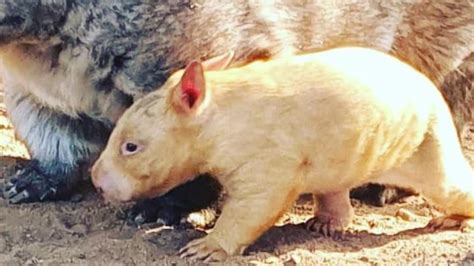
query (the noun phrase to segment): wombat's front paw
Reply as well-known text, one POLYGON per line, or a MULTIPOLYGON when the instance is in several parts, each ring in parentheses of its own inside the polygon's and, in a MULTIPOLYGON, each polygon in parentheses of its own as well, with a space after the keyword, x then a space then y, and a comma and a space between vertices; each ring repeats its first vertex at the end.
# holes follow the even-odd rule
POLYGON ((28 163, 23 168, 18 170, 13 177, 6 181, 3 190, 3 197, 13 204, 42 201, 57 199, 59 195, 63 195, 67 187, 61 185, 60 183, 53 179, 40 173, 36 168, 33 163, 28 163))
POLYGON ((129 225, 140 226, 147 223, 156 223, 160 225, 174 225, 178 224, 185 213, 183 209, 177 206, 173 205, 164 205, 162 198, 155 198, 141 201, 136 204, 130 209, 125 211, 125 216, 119 218, 125 219, 129 225))
POLYGON ((212 236, 208 235, 208 236, 198 239, 192 241, 179 251, 181 258, 189 257, 192 260, 204 260, 204 262, 213 262, 224 261, 228 256, 224 250, 220 245, 212 236))
POLYGON ((343 219, 339 219, 322 216, 317 216, 308 220, 305 225, 307 230, 317 232, 321 234, 326 237, 332 237, 336 239, 342 238, 350 222, 343 219))

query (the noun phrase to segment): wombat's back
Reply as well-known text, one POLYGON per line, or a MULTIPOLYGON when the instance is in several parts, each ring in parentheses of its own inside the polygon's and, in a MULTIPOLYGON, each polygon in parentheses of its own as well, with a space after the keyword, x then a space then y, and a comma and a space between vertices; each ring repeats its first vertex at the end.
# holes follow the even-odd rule
POLYGON ((430 80, 408 65, 393 57, 374 50, 353 47, 335 49, 323 52, 256 63, 237 69, 220 72, 209 72, 206 77, 214 87, 213 100, 218 108, 207 128, 222 148, 217 156, 225 157, 233 152, 231 147, 246 147, 246 154, 240 158, 261 156, 267 152, 272 156, 279 154, 288 158, 298 158, 302 156, 309 156, 315 167, 314 171, 327 173, 328 178, 340 177, 351 182, 356 178, 361 178, 372 172, 383 171, 401 163, 410 156, 421 142, 431 123, 432 116, 436 108, 445 108, 449 112, 439 92, 430 80))
POLYGON ((253 101, 260 101, 263 108, 284 104, 290 97, 299 102, 302 107, 311 109, 306 113, 319 113, 318 108, 330 103, 329 98, 337 98, 339 103, 344 102, 353 107, 361 102, 394 112, 400 111, 404 108, 411 107, 416 108, 418 114, 429 112, 434 103, 444 102, 441 95, 432 82, 424 75, 406 63, 388 54, 372 49, 357 47, 346 47, 331 49, 326 51, 295 56, 289 56, 268 61, 259 61, 240 68, 205 73, 207 82, 217 87, 214 93, 226 95, 218 100, 238 103, 240 98, 242 102, 253 101))

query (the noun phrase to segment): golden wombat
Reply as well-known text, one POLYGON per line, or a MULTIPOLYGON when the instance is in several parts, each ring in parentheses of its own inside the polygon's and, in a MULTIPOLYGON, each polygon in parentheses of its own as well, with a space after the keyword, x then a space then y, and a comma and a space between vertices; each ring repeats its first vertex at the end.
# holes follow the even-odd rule
POLYGON ((191 242, 181 252, 183 256, 209 260, 222 260, 228 255, 240 253, 273 224, 301 193, 313 193, 320 205, 315 217, 307 222, 307 228, 329 234, 342 231, 348 227, 353 214, 349 199, 349 189, 371 181, 416 189, 444 209, 449 216, 435 219, 431 224, 434 228, 450 226, 454 221, 459 225, 466 225, 474 215, 474 173, 464 157, 448 107, 440 93, 429 79, 407 64, 387 54, 366 48, 346 47, 305 55, 286 57, 221 71, 203 71, 203 66, 197 61, 190 63, 185 70, 175 73, 161 89, 146 96, 127 110, 112 133, 108 145, 93 168, 93 181, 106 198, 122 201, 158 196, 202 173, 211 173, 223 186, 228 194, 221 215, 212 232, 205 237, 191 242))

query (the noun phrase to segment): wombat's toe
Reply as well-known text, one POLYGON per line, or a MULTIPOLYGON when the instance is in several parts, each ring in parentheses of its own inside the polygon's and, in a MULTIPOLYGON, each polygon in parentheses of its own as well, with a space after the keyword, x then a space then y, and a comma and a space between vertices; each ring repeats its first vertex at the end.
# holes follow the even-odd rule
POLYGON ((305 225, 307 230, 320 233, 325 237, 331 237, 335 239, 341 239, 344 235, 345 232, 348 225, 346 221, 316 216, 308 220, 305 225))
POLYGON ((16 172, 15 176, 7 180, 3 188, 3 197, 13 204, 41 201, 45 201, 55 199, 63 192, 59 183, 44 175, 39 172, 31 165, 27 165, 16 172))
POLYGON ((227 258, 227 254, 220 246, 212 237, 206 236, 206 237, 194 240, 189 243, 183 248, 179 252, 181 258, 188 258, 191 260, 204 260, 205 263, 212 262, 217 262, 225 260, 227 258))

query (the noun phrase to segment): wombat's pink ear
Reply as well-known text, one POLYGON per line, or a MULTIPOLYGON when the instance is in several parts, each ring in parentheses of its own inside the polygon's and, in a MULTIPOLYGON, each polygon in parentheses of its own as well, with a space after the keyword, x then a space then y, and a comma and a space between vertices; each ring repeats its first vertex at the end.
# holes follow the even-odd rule
POLYGON ((230 64, 234 56, 234 51, 230 51, 225 54, 211 58, 207 60, 202 63, 204 70, 209 71, 219 70, 223 70, 227 68, 230 64))
POLYGON ((204 75, 203 68, 202 64, 198 61, 192 61, 185 69, 180 81, 173 94, 173 105, 178 112, 183 113, 191 113, 199 107, 203 100, 205 95, 205 80, 204 75))

